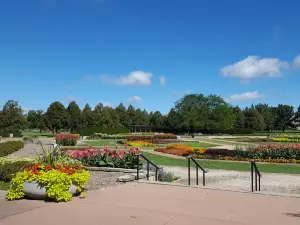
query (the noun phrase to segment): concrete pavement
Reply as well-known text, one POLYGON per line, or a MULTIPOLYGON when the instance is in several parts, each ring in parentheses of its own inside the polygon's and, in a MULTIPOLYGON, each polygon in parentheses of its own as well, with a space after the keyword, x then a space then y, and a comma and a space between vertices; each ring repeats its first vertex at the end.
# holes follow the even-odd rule
MULTIPOLYGON (((18 224, 27 225, 36 225, 40 224, 47 225, 57 224, 86 225, 90 224, 107 225, 124 225, 128 224, 133 225, 167 225, 194 225, 198 224, 213 225, 240 225, 244 224, 279 225, 296 225, 300 224, 300 199, 296 198, 267 196, 244 193, 211 190, 183 187, 163 185, 136 183, 129 183, 125 185, 89 192, 87 199, 74 199, 72 202, 55 204, 51 203, 41 203, 41 205, 22 213, 3 216, 0 220, 0 225, 14 225, 18 224)), ((19 201, 25 204, 34 204, 30 201, 19 201)), ((1 203, 1 210, 5 211, 7 207, 1 203)), ((17 210, 13 208, 9 210, 17 210)))

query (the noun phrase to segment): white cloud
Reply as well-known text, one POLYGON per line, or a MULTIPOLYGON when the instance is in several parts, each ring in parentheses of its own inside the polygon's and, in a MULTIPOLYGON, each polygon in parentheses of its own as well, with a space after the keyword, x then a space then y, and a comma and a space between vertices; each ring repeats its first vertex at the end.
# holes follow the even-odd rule
POLYGON ((138 96, 134 96, 128 99, 129 104, 130 103, 138 103, 142 101, 142 98, 138 96))
POLYGON ((166 82, 166 78, 163 76, 161 76, 160 79, 160 84, 163 86, 165 86, 166 82))
POLYGON ((300 68, 300 55, 296 56, 296 58, 294 60, 294 64, 293 62, 294 67, 299 68, 300 68))
POLYGON ((101 76, 101 81, 104 83, 119 85, 129 85, 146 86, 151 85, 151 80, 152 76, 153 76, 151 72, 135 71, 132 72, 128 74, 130 75, 124 76, 120 76, 119 78, 115 78, 107 76, 108 75, 101 76))
POLYGON ((226 99, 226 101, 232 102, 236 102, 251 101, 260 99, 264 98, 264 95, 260 94, 258 91, 254 91, 252 92, 246 92, 241 94, 237 94, 233 95, 226 99))
POLYGON ((261 58, 258 56, 249 56, 245 59, 237 62, 233 64, 229 65, 226 66, 221 69, 221 72, 224 76, 235 77, 239 78, 243 80, 248 80, 258 78, 263 76, 272 77, 280 76, 282 72, 283 69, 286 69, 290 67, 289 63, 276 58, 261 58))

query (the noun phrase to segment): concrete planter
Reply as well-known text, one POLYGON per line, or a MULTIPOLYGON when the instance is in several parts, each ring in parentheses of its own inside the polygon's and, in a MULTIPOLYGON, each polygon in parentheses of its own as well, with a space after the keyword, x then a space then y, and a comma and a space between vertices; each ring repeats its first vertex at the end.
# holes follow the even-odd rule
MULTIPOLYGON (((35 181, 29 182, 30 181, 25 181, 24 186, 24 194, 26 198, 38 200, 49 200, 49 198, 47 195, 46 188, 44 184, 41 184, 35 181)), ((69 189, 69 191, 73 196, 81 193, 78 191, 77 190, 77 186, 73 184, 72 184, 69 189)))

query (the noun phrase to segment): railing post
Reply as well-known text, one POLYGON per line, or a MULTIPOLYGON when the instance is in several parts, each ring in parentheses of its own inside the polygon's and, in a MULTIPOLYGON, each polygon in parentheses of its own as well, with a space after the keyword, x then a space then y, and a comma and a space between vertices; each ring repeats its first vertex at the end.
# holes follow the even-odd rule
POLYGON ((188 158, 188 185, 190 185, 190 158, 188 158))
POLYGON ((199 182, 198 173, 198 166, 196 164, 196 184, 197 186, 199 182))
POLYGON ((259 178, 259 192, 261 188, 260 187, 260 175, 259 178))
POLYGON ((203 172, 203 186, 205 186, 205 172, 203 172))
POLYGON ((147 180, 149 180, 149 168, 150 170, 149 166, 149 162, 147 160, 147 180))
POLYGON ((156 166, 155 175, 155 181, 159 180, 158 179, 158 168, 156 166))
POLYGON ((255 191, 257 191, 257 177, 258 175, 255 167, 255 191))
POLYGON ((253 162, 252 161, 250 162, 251 166, 251 188, 252 192, 254 192, 253 183, 253 162))
POLYGON ((139 180, 139 154, 137 154, 137 180, 139 180))

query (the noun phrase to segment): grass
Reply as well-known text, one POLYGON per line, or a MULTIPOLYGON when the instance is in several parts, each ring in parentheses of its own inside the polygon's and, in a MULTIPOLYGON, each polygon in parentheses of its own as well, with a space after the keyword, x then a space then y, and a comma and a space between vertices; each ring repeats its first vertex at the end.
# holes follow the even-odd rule
POLYGON ((103 139, 101 140, 85 141, 84 141, 87 145, 96 146, 110 146, 121 145, 116 142, 120 140, 117 140, 103 139))
MULTIPOLYGON (((226 161, 208 160, 198 160, 197 159, 204 168, 213 169, 232 170, 241 171, 250 171, 250 163, 248 162, 230 162, 226 161)), ((300 174, 300 166, 296 165, 273 164, 257 163, 258 167, 261 172, 268 173, 275 173, 296 174, 300 174)), ((143 156, 144 155, 150 160, 154 163, 159 165, 166 166, 178 166, 187 167, 187 160, 183 159, 175 159, 163 156, 156 155, 149 153, 143 152, 143 156)))
POLYGON ((205 148, 215 147, 218 146, 218 145, 206 143, 192 142, 173 142, 171 143, 157 144, 157 146, 161 147, 165 147, 170 144, 179 144, 184 145, 191 146, 195 148, 199 147, 200 149, 200 147, 205 148))
POLYGON ((0 190, 4 190, 5 191, 9 189, 10 185, 10 183, 5 183, 7 182, 0 181, 0 190))
POLYGON ((51 132, 40 132, 42 133, 35 131, 23 131, 22 134, 24 136, 34 137, 38 136, 39 137, 41 136, 46 137, 44 136, 49 137, 53 137, 53 133, 51 132))

